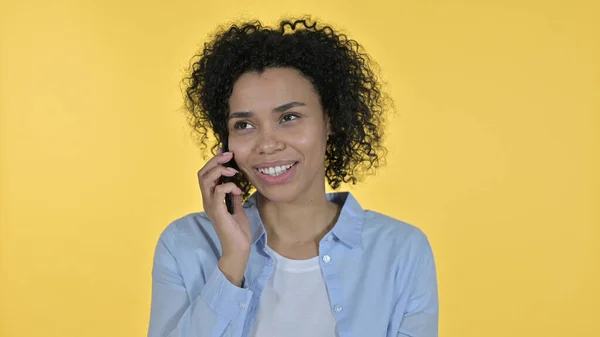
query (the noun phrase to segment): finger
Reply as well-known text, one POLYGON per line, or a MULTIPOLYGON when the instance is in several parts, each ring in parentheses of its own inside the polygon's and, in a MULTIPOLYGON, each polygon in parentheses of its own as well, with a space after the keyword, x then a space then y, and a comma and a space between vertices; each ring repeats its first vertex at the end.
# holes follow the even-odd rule
POLYGON ((204 177, 200 178, 199 183, 201 193, 203 202, 205 209, 211 207, 213 198, 214 191, 215 187, 219 184, 223 176, 227 177, 231 177, 235 175, 237 171, 232 168, 227 168, 223 166, 218 166, 211 171, 209 176, 204 177))
POLYGON ((223 150, 221 146, 218 146, 216 152, 217 155, 219 155, 223 153, 223 150))
POLYGON ((198 177, 199 177, 205 174, 212 169, 217 166, 228 162, 233 158, 233 153, 231 152, 224 152, 211 158, 198 172, 198 177))
POLYGON ((216 186, 214 190, 213 197, 216 200, 224 200, 226 194, 229 193, 233 194, 233 196, 238 196, 242 195, 242 191, 241 190, 236 184, 232 182, 227 182, 229 183, 220 184, 216 186))
POLYGON ((199 181, 201 188, 205 188, 207 192, 212 193, 215 186, 219 184, 219 180, 224 176, 231 177, 238 173, 236 169, 219 165, 214 168, 209 172, 208 172, 203 176, 201 176, 199 181))
POLYGON ((232 197, 232 205, 233 203, 234 214, 239 214, 240 212, 244 212, 243 209, 242 199, 242 195, 241 194, 237 195, 235 193, 232 197))
POLYGON ((220 184, 215 187, 212 199, 213 201, 213 208, 217 208, 221 211, 226 211, 226 206, 224 202, 226 194, 232 194, 232 196, 241 195, 242 193, 241 189, 232 182, 220 184))

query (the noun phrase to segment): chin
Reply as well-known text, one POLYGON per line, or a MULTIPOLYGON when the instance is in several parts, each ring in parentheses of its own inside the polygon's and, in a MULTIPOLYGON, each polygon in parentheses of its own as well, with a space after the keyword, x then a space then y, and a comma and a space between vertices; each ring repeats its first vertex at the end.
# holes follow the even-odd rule
POLYGON ((255 185, 257 192, 263 197, 268 200, 272 202, 279 203, 286 203, 294 201, 298 195, 297 189, 287 184, 281 184, 283 185, 269 186, 262 186, 258 187, 255 185))

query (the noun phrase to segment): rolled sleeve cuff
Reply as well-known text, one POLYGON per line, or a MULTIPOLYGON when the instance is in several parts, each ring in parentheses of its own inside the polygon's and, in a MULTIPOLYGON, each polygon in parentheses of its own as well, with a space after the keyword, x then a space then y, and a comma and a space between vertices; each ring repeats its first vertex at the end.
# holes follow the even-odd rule
POLYGON ((227 280, 217 265, 200 293, 206 302, 209 308, 219 315, 230 320, 235 320, 241 317, 245 317, 246 309, 249 307, 252 296, 252 291, 248 289, 238 287, 227 280))

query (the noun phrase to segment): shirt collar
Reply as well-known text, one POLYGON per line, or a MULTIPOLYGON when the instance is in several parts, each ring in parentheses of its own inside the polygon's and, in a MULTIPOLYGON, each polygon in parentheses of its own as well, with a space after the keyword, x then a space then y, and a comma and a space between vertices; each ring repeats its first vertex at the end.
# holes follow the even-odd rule
MULTIPOLYGON (((358 202, 350 192, 334 192, 332 193, 327 193, 327 199, 343 206, 342 207, 340 214, 336 223, 330 232, 340 240, 352 248, 361 248, 361 239, 364 221, 364 210, 358 202)), ((265 235, 264 225, 260 217, 257 206, 256 193, 253 193, 247 200, 244 205, 247 210, 247 214, 250 220, 252 235, 252 243, 255 244, 265 235)))

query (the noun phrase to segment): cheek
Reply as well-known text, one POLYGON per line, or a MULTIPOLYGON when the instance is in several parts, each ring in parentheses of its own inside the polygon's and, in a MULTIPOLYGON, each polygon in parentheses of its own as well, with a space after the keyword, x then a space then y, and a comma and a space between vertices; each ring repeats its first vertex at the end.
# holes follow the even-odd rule
POLYGON ((230 137, 229 142, 229 150, 234 153, 234 157, 238 166, 242 167, 246 161, 251 151, 251 147, 249 142, 241 140, 236 137, 230 137))
POLYGON ((313 133, 309 135, 304 135, 296 137, 290 140, 290 144, 304 154, 307 160, 314 161, 320 161, 322 158, 324 161, 324 156, 326 148, 326 143, 325 139, 320 139, 323 137, 315 137, 313 133))

